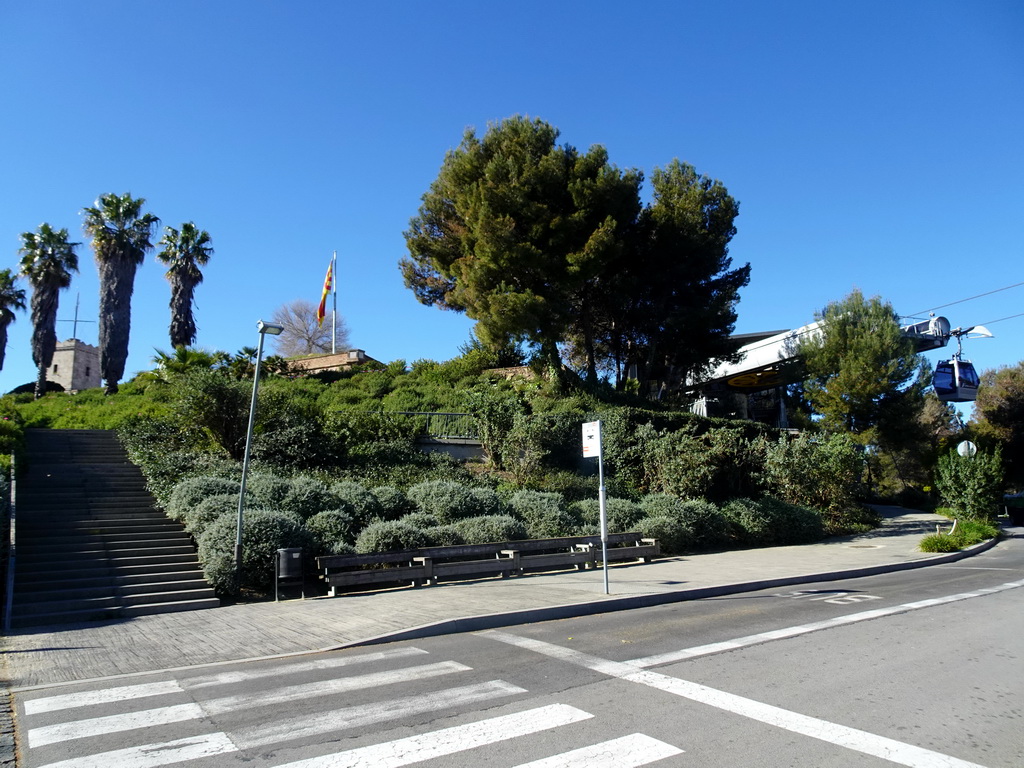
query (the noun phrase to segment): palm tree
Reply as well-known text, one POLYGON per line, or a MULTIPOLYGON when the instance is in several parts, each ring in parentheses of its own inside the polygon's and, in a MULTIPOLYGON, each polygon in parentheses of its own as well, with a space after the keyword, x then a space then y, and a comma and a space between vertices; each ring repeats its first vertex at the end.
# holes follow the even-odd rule
POLYGON ((26 309, 25 300, 25 291, 16 286, 17 276, 12 274, 10 269, 0 270, 0 370, 2 370, 5 354, 8 333, 7 328, 15 319, 14 310, 22 310, 26 309))
POLYGON ((170 340, 173 347, 188 346, 194 343, 196 338, 196 328, 192 311, 194 288, 203 281, 203 276, 199 268, 206 265, 213 251, 209 234, 203 230, 199 230, 192 221, 182 224, 180 231, 170 226, 165 227, 165 234, 158 244, 164 246, 156 257, 169 267, 166 276, 171 285, 171 311, 170 340))
POLYGON ((78 272, 78 259, 74 249, 79 243, 69 243, 67 229, 54 230, 49 224, 43 222, 35 233, 25 232, 21 234, 23 245, 19 250, 21 273, 26 276, 33 290, 31 305, 33 332, 31 343, 33 362, 38 366, 38 375, 35 389, 35 398, 41 397, 46 392, 46 372, 51 363, 56 345, 56 318, 58 306, 59 291, 70 286, 72 272, 78 272))
POLYGON ((154 214, 142 213, 144 198, 132 198, 129 192, 121 196, 113 194, 100 195, 93 207, 84 207, 84 232, 91 237, 100 280, 99 326, 100 370, 105 383, 105 394, 116 393, 125 368, 130 334, 131 310, 130 305, 136 269, 143 261, 146 253, 153 248, 151 239, 160 220, 154 214))

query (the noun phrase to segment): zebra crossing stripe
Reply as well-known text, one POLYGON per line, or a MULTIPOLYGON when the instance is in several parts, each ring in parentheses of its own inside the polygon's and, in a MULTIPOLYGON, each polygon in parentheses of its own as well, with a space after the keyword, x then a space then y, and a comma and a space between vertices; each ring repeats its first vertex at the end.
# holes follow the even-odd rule
POLYGON ((114 733, 203 718, 204 714, 198 705, 193 703, 160 708, 130 713, 99 717, 40 727, 28 730, 27 735, 29 747, 33 748, 55 743, 95 736, 114 733))
POLYGON ((471 667, 455 662, 448 661, 432 664, 317 682, 284 687, 272 692, 261 692, 257 698, 251 695, 238 695, 209 700, 202 703, 203 710, 212 715, 243 709, 272 706, 307 699, 314 696, 324 696, 386 685, 433 678, 461 671, 470 671, 471 667))
POLYGON ((588 719, 594 716, 569 705, 556 704, 508 715, 501 716, 374 745, 289 763, 277 768, 396 768, 559 727, 588 719))
POLYGON ((787 710, 754 700, 660 673, 639 669, 631 664, 607 660, 547 642, 496 631, 481 634, 493 639, 578 665, 615 678, 643 685, 796 733, 912 768, 984 768, 976 764, 875 734, 787 710))
POLYGON ((1024 586, 1024 579, 988 588, 907 603, 886 608, 874 609, 797 626, 789 627, 734 639, 635 659, 625 663, 640 668, 648 668, 776 640, 789 638, 821 630, 843 626, 859 622, 984 596, 1024 586))
POLYGON ((168 742, 138 746, 91 755, 83 756, 48 764, 39 768, 112 768, 153 768, 238 751, 228 737, 222 733, 212 733, 168 742))
POLYGON ((500 680, 458 687, 422 695, 398 698, 371 704, 334 709, 325 712, 315 720, 311 721, 307 718, 295 718, 249 728, 234 734, 234 740, 240 749, 270 745, 289 740, 311 737, 326 733, 378 724, 399 719, 403 717, 437 711, 449 707, 462 706, 508 696, 526 693, 525 689, 500 680))
POLYGON ((633 734, 517 766, 515 768, 636 768, 663 759, 683 753, 681 749, 643 734, 633 734))
POLYGON ((26 715, 32 715, 74 708, 103 704, 182 692, 180 685, 174 681, 161 682, 119 687, 32 699, 24 702, 24 711, 26 715))
POLYGON ((188 690, 250 681, 283 675, 333 669, 371 662, 386 661, 424 654, 429 652, 413 647, 392 649, 350 656, 342 656, 277 666, 265 669, 249 670, 237 670, 182 679, 181 685, 188 690))

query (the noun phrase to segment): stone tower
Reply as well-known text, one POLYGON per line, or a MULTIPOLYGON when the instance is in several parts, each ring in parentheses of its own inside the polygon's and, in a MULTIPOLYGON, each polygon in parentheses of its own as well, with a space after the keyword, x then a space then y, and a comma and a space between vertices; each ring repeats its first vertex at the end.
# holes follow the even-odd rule
POLYGON ((63 386, 66 391, 73 392, 101 386, 98 347, 87 344, 75 339, 71 339, 57 343, 50 368, 47 372, 47 379, 63 386))

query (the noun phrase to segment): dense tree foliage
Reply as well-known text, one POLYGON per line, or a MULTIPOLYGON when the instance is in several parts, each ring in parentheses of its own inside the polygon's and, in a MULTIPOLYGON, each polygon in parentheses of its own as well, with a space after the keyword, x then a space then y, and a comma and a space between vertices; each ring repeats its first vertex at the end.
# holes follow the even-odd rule
POLYGON ((1024 489, 1024 361, 1013 365, 985 371, 981 377, 981 382, 970 425, 980 441, 1001 444, 1007 480, 1017 490, 1024 489))
POLYGON ((36 232, 21 233, 22 246, 19 252, 21 256, 21 271, 27 278, 33 290, 31 305, 33 328, 32 343, 32 358, 38 370, 35 394, 37 399, 46 393, 46 374, 52 360, 56 345, 56 318, 59 300, 59 292, 70 285, 72 273, 78 271, 78 262, 75 247, 78 243, 69 242, 67 229, 54 230, 48 223, 42 223, 36 232))
POLYGON ((131 318, 131 301, 136 270, 143 261, 146 253, 153 248, 152 237, 160 221, 155 215, 141 211, 146 200, 125 195, 108 194, 101 195, 93 206, 83 209, 85 233, 92 238, 92 246, 98 267, 100 286, 99 321, 100 370, 108 395, 116 392, 127 361, 131 318))
POLYGON ((866 299, 856 290, 841 301, 831 303, 817 316, 821 332, 806 335, 798 342, 797 351, 806 369, 803 391, 821 426, 828 431, 850 433, 864 444, 872 443, 886 449, 898 448, 921 436, 920 415, 928 382, 928 367, 916 352, 912 341, 902 335, 897 316, 890 305, 877 297, 866 299))
POLYGON ((564 352, 593 381, 601 370, 613 372, 620 383, 631 364, 642 382, 686 374, 731 351, 726 339, 733 327, 738 289, 748 282, 749 265, 731 271, 727 248, 738 206, 720 183, 698 175, 693 168, 677 161, 653 174, 654 200, 646 209, 640 202, 641 172, 612 166, 605 149, 596 145, 584 154, 568 144, 558 145, 558 131, 544 121, 515 117, 491 126, 482 139, 469 129, 458 149, 450 151, 405 234, 409 255, 400 262, 405 281, 422 303, 462 312, 477 321, 476 335, 488 347, 525 342, 546 365, 559 368, 564 352))
POLYGON ((204 230, 199 230, 193 222, 185 222, 179 230, 167 225, 164 235, 158 244, 164 247, 155 255, 168 269, 165 275, 171 286, 171 297, 170 301, 171 317, 169 331, 171 347, 187 346, 195 343, 197 331, 192 309, 195 287, 202 282, 203 276, 200 267, 205 266, 213 252, 210 235, 204 230))
POLYGON ((13 274, 10 269, 0 270, 0 370, 2 370, 5 356, 8 334, 8 327, 16 319, 15 310, 23 311, 26 307, 25 302, 25 291, 17 286, 17 276, 13 274))

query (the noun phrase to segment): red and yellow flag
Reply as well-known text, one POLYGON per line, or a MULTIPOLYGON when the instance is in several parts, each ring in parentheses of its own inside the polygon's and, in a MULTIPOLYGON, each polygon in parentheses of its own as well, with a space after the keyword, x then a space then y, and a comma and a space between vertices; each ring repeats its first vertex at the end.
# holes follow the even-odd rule
POLYGON ((322 296, 317 311, 317 315, 318 327, 322 327, 322 323, 326 313, 326 303, 328 295, 331 293, 333 285, 333 258, 330 263, 324 280, 322 296))

